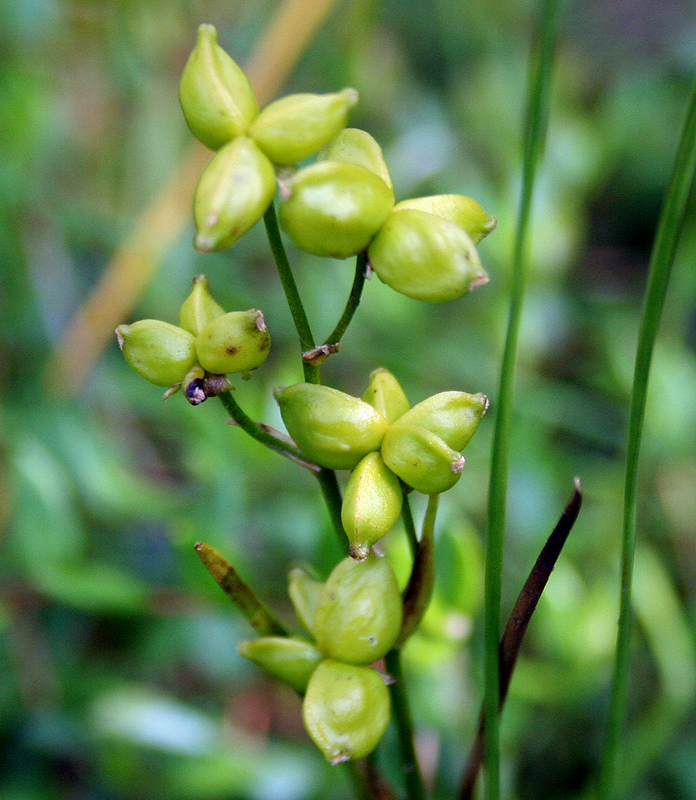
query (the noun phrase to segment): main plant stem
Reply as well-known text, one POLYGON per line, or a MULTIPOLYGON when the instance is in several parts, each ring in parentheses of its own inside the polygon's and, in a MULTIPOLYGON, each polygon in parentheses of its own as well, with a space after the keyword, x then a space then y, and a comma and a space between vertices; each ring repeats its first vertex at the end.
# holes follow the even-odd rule
MULTIPOLYGON (((300 341, 301 351, 305 352, 313 350, 315 346, 314 338, 310 326, 281 237, 275 206, 272 202, 263 217, 270 246, 288 304, 300 341)), ((309 383, 320 383, 320 372, 319 367, 303 360, 303 366, 305 381, 309 383)))

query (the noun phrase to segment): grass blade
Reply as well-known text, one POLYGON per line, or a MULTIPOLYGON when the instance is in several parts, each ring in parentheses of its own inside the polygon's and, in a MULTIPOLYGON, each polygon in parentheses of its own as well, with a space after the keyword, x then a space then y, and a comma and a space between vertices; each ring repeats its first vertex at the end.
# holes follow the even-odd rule
POLYGON ((651 257, 637 348, 629 419, 624 496, 619 622, 606 741, 599 783, 599 800, 613 800, 618 797, 619 771, 623 740, 623 726, 626 707, 633 614, 632 609, 632 591, 636 536, 637 490, 639 458, 651 362, 681 227, 696 165, 696 87, 693 92, 683 128, 670 182, 661 214, 651 257))
MULTIPOLYGON (((529 622, 563 547, 579 513, 582 499, 579 480, 576 479, 574 492, 565 510, 538 557, 532 570, 519 595, 508 621, 499 649, 499 706, 502 710, 506 698, 518 654, 529 622)), ((485 706, 481 712, 478 730, 472 747, 462 783, 459 800, 472 800, 478 774, 483 756, 486 727, 485 706)))
POLYGON ((512 402, 521 315, 525 291, 528 254, 528 239, 534 183, 543 150, 547 125, 552 71, 560 12, 561 0, 544 0, 538 38, 539 45, 530 75, 525 133, 522 186, 514 249, 511 297, 507 332, 502 364, 492 454, 489 493, 485 579, 485 686, 486 742, 486 800, 499 800, 499 677, 498 656, 501 598, 503 546, 505 528, 512 402))

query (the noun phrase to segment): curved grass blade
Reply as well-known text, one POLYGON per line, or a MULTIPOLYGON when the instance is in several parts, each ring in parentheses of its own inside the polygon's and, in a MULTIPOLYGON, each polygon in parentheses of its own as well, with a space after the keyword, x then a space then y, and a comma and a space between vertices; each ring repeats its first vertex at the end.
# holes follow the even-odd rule
POLYGON ((662 209, 651 257, 637 348, 629 419, 624 496, 619 622, 606 741, 599 783, 599 800, 612 800, 619 797, 620 774, 619 769, 623 745, 623 726, 626 708, 633 615, 632 608, 633 569, 635 553, 639 457, 651 362, 677 245, 696 166, 696 90, 695 86, 683 128, 665 201, 662 209))
MULTIPOLYGON (((499 649, 499 709, 503 707, 507 694, 518 654, 529 622, 563 547, 579 513, 582 500, 580 482, 575 478, 575 490, 559 521, 544 546, 519 595, 509 619, 499 649)), ((458 800, 473 800, 476 781, 484 755, 486 727, 485 705, 481 712, 477 734, 471 749, 458 800)))

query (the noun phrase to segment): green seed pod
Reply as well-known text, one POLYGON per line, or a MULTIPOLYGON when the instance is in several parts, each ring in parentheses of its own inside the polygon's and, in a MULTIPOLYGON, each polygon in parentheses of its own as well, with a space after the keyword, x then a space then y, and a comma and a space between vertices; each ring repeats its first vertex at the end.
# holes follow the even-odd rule
POLYGON ((388 424, 386 419, 368 403, 327 386, 304 383, 299 383, 275 392, 283 420, 290 435, 302 451, 311 459, 321 466, 331 469, 353 469, 366 454, 379 448, 388 424))
POLYGON ((289 574, 289 595, 298 618, 301 623, 310 634, 314 635, 314 623, 317 605, 325 584, 315 579, 303 567, 294 567, 289 574))
POLYGON ((395 206, 395 211, 406 209, 415 209, 430 213, 445 219, 461 227, 471 238, 474 244, 478 244, 483 238, 495 229, 497 222, 495 218, 487 214, 481 206, 473 199, 465 196, 452 194, 415 198, 402 201, 395 206))
POLYGON ((374 407, 391 423, 398 419, 409 410, 410 404, 400 384, 393 374, 384 368, 378 368, 371 373, 368 387, 361 398, 374 407))
POLYGON ((465 461, 460 453, 453 450, 437 435, 419 426, 405 424, 400 421, 390 427, 384 438, 381 453, 386 465, 408 485, 427 495, 439 494, 451 488, 458 481, 465 461))
POLYGON ((393 189, 392 181, 380 146, 370 134, 362 130, 354 128, 345 128, 325 147, 317 155, 317 161, 329 161, 349 163, 364 167, 382 179, 389 187, 393 189))
POLYGON ((329 94, 293 94, 273 102, 264 108, 249 129, 249 134, 274 164, 281 165, 293 164, 313 154, 333 139, 346 124, 349 111, 358 103, 359 95, 355 89, 347 88, 340 92, 329 94))
POLYGON ((193 280, 192 290, 180 308, 179 317, 179 326, 196 336, 211 322, 225 313, 224 309, 214 300, 210 292, 207 278, 203 275, 196 275, 193 280))
POLYGON ((244 133, 258 114, 258 106, 249 82, 241 69, 217 43, 217 31, 212 25, 204 24, 199 27, 197 43, 188 60, 181 79, 179 91, 180 101, 188 126, 196 138, 211 149, 216 150, 234 138, 244 133))
POLYGON ((315 635, 317 647, 328 657, 350 664, 361 665, 371 664, 386 654, 398 637, 402 622, 402 601, 396 577, 387 559, 370 552, 364 560, 358 562, 350 558, 343 559, 331 573, 318 602, 315 618, 315 635))
POLYGON ((488 281, 472 239, 459 226, 442 218, 414 208, 391 212, 382 228, 372 241, 368 249, 368 256, 371 265, 381 280, 393 289, 412 298, 432 302, 443 302, 456 299, 476 287, 488 281))
POLYGON ((488 407, 488 398, 482 394, 469 394, 465 392, 447 391, 430 397, 413 407, 399 419, 399 424, 416 425, 436 434, 452 449, 458 451, 462 451, 477 429, 483 415, 488 407))
POLYGON ((364 250, 387 218, 394 203, 393 191, 382 179, 363 167, 348 163, 321 161, 298 171, 281 188, 280 223, 300 249, 323 257, 346 258, 364 250))
POLYGON ((308 641, 296 638, 279 636, 281 637, 262 637, 251 640, 245 640, 239 643, 238 650, 241 655, 247 658, 271 674, 287 683, 299 692, 304 692, 312 674, 324 657, 313 644, 308 641))
POLYGON ((200 252, 211 252, 231 246, 263 216, 272 201, 276 186, 275 172, 271 163, 250 138, 240 136, 219 150, 204 170, 197 187, 194 199, 194 214, 197 230, 195 245, 200 252))
POLYGON ((303 718, 305 726, 310 736, 332 765, 365 757, 373 751, 387 728, 390 712, 390 699, 388 690, 381 675, 370 667, 353 666, 326 659, 315 670, 309 682, 303 703, 303 718))
POLYGON ((168 387, 181 382, 196 362, 196 353, 193 335, 184 329, 159 320, 146 319, 127 325, 120 325, 116 330, 117 340, 126 360, 135 371, 147 380, 158 386, 168 387))
POLYGON ((270 346, 270 336, 267 330, 262 313, 258 309, 230 312, 215 319, 204 328, 194 341, 199 364, 208 372, 221 375, 236 372, 246 372, 256 369, 267 357, 270 346))
POLYGON ((352 473, 345 490, 342 506, 341 515, 343 526, 350 543, 350 556, 359 562, 367 558, 372 545, 389 532, 398 519, 402 504, 402 490, 397 476, 387 468, 378 452, 372 452, 363 458, 352 473))

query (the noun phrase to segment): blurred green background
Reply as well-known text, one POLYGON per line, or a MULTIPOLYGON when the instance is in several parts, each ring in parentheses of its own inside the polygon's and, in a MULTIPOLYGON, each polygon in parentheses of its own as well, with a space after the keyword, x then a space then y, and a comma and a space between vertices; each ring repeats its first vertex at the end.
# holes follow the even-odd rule
MULTIPOLYGON (((177 83, 200 21, 216 24, 222 45, 242 64, 249 60, 281 5, 271 0, 0 0, 0 542, 0 800, 299 800, 353 796, 344 772, 326 765, 302 729, 298 699, 236 654, 236 644, 253 633, 201 566, 192 544, 201 539, 223 552, 289 624, 295 625, 284 590, 288 567, 304 560, 326 574, 339 556, 316 485, 307 473, 243 437, 214 400, 192 409, 178 396, 167 401, 126 366, 113 339, 104 349, 89 329, 67 341, 65 333, 102 277, 120 268, 113 260, 188 153, 192 143, 178 106, 177 83)), ((538 187, 514 420, 503 608, 509 608, 580 475, 586 495, 583 510, 529 629, 502 728, 505 797, 534 800, 588 797, 601 755, 615 630, 625 428, 640 305, 652 237, 696 65, 696 8, 687 0, 592 0, 566 5, 544 166, 538 187)), ((441 192, 470 194, 498 219, 498 229, 479 248, 492 282, 459 301, 434 307, 395 294, 373 278, 340 353, 325 365, 325 381, 349 393, 362 394, 370 370, 383 365, 397 373, 412 403, 447 388, 486 392, 493 406, 468 449, 463 479, 440 503, 437 594, 422 630, 409 644, 404 657, 424 770, 437 798, 452 797, 476 721, 481 694, 481 581, 489 450, 508 297, 507 287, 520 179, 522 117, 529 50, 537 4, 526 0, 338 0, 305 49, 282 91, 330 91, 352 84, 362 95, 350 123, 373 133, 384 149, 399 198, 441 192)), ((691 203, 655 360, 643 455, 636 582, 636 629, 625 768, 628 797, 696 800, 696 269, 696 223, 691 203)), ((172 239, 147 257, 156 267, 133 302, 113 298, 124 322, 151 316, 174 322, 194 274, 204 272, 225 309, 262 308, 275 341, 267 363, 236 394, 251 416, 280 425, 271 389, 302 379, 291 323, 260 226, 223 254, 200 256, 192 248, 193 227, 172 213, 159 220, 172 239)), ((352 265, 305 256, 289 248, 317 339, 333 329, 352 281, 352 265)), ((406 569, 404 535, 398 526, 385 544, 396 567, 406 569)), ((398 787, 391 730, 379 761, 398 787)), ((297 39, 298 11, 272 49, 297 39)))

